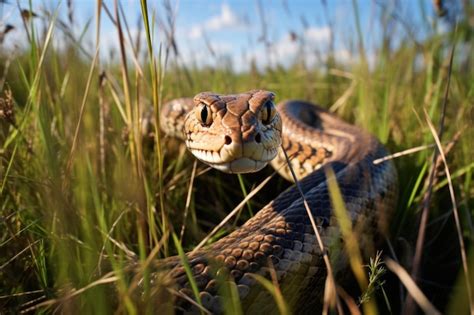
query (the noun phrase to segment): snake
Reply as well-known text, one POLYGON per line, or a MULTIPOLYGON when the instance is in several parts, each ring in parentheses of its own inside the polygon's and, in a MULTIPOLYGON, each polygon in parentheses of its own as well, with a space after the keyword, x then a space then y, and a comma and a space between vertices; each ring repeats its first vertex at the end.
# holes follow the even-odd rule
POLYGON ((284 178, 297 183, 281 193, 236 230, 206 247, 186 254, 187 267, 178 256, 166 258, 157 263, 160 269, 149 280, 152 287, 163 279, 163 272, 170 278, 178 297, 172 300, 174 308, 182 313, 198 313, 203 310, 195 302, 211 313, 219 314, 224 311, 226 301, 223 289, 226 283, 233 289, 245 314, 270 313, 278 309, 272 294, 261 285, 256 274, 277 284, 285 301, 295 313, 315 313, 322 309, 327 269, 323 260, 324 253, 329 254, 337 283, 347 278, 348 258, 344 251, 344 241, 333 208, 325 169, 331 168, 340 190, 343 201, 354 232, 359 241, 362 252, 372 253, 388 230, 390 217, 396 205, 398 190, 397 172, 392 161, 383 159, 389 153, 377 138, 360 128, 344 121, 318 105, 300 100, 288 100, 275 104, 275 93, 263 90, 252 91, 229 95, 206 92, 199 93, 193 98, 179 98, 162 105, 160 113, 160 127, 168 136, 183 139, 190 152, 199 160, 221 171, 229 173, 254 173, 269 164, 284 178), (304 203, 308 206, 324 245, 321 249, 304 203))

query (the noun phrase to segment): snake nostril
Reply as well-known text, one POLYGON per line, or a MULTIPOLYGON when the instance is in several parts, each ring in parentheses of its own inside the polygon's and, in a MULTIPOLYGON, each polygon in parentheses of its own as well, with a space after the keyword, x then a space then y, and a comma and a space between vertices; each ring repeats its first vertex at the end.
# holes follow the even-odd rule
POLYGON ((261 143, 261 134, 259 133, 258 132, 255 136, 255 140, 257 143, 261 143))
POLYGON ((230 137, 226 135, 225 138, 225 143, 226 145, 230 145, 232 142, 232 141, 231 137, 230 137))

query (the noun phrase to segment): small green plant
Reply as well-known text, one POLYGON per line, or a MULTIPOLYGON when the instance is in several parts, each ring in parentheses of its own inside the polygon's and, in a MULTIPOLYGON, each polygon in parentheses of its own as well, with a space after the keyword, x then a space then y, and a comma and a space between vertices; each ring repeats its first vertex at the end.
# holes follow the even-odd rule
MULTIPOLYGON (((369 282, 366 290, 362 294, 359 298, 358 304, 361 305, 368 302, 374 298, 374 296, 378 290, 381 290, 385 298, 386 298, 386 294, 383 288, 385 281, 383 277, 386 272, 386 268, 384 267, 384 263, 381 257, 382 255, 382 251, 377 251, 375 257, 370 257, 369 264, 365 266, 368 270, 368 280, 369 282)), ((387 299, 386 300, 388 309, 390 310, 390 305, 387 299)))

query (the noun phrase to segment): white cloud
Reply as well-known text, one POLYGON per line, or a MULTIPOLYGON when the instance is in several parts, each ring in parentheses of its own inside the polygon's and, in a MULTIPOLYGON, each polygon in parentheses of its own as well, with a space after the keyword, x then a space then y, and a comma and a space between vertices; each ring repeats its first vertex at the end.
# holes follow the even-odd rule
POLYGON ((211 43, 212 54, 208 47, 201 47, 201 49, 194 47, 185 47, 182 55, 182 61, 187 65, 196 65, 200 67, 205 66, 215 66, 223 58, 231 58, 233 62, 238 58, 232 54, 234 46, 229 42, 219 41, 215 41, 211 43))
POLYGON ((311 28, 306 29, 304 33, 304 37, 307 41, 313 43, 326 42, 330 41, 331 31, 329 27, 323 27, 319 28, 315 27, 311 27, 311 28))
MULTIPOLYGON (((305 61, 306 65, 310 67, 322 65, 325 63, 329 52, 329 42, 331 38, 331 30, 327 27, 310 27, 296 36, 288 34, 283 35, 272 44, 269 50, 260 45, 251 51, 246 56, 247 60, 255 60, 259 68, 263 68, 269 66, 281 65, 285 67, 292 65, 300 56, 305 61)), ((340 64, 349 65, 359 60, 358 54, 351 53, 351 51, 344 47, 337 47, 334 53, 335 58, 340 64)), ((244 70, 248 69, 248 61, 246 62, 237 62, 244 70)), ((366 54, 370 65, 373 58, 370 54, 366 54)))
POLYGON ((188 36, 193 39, 200 38, 203 34, 204 31, 215 31, 225 29, 240 29, 245 27, 245 23, 233 12, 231 8, 227 3, 222 3, 220 14, 211 17, 201 24, 195 25, 191 27, 191 31, 188 36))
POLYGON ((194 26, 196 27, 192 27, 190 34, 189 32, 189 37, 193 39, 196 39, 202 37, 203 33, 203 31, 202 27, 198 26, 194 26))
POLYGON ((231 9, 229 5, 225 3, 221 6, 221 11, 220 15, 210 18, 205 24, 206 28, 210 29, 211 30, 215 30, 223 28, 228 27, 240 26, 240 21, 239 19, 231 9))
POLYGON ((272 50, 274 53, 275 61, 280 64, 287 65, 291 64, 299 53, 304 53, 309 64, 312 65, 316 62, 315 54, 314 53, 316 50, 322 53, 327 49, 331 34, 331 30, 327 27, 312 27, 305 30, 300 36, 300 40, 287 34, 282 37, 273 45, 272 50))

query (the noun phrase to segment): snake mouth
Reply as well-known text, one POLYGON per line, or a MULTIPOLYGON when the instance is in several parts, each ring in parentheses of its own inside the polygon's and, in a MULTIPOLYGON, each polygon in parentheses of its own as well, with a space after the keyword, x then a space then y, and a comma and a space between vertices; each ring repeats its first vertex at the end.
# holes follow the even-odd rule
POLYGON ((191 153, 198 159, 208 165, 223 172, 230 173, 249 173, 256 172, 260 170, 266 166, 270 161, 274 159, 278 151, 275 149, 270 149, 264 150, 264 154, 258 159, 253 158, 244 156, 240 156, 233 158, 222 159, 221 155, 217 152, 207 150, 191 149, 191 153))
POLYGON ((239 173, 249 173, 256 172, 260 170, 266 166, 269 162, 259 161, 247 158, 240 158, 229 162, 220 164, 216 164, 210 165, 214 168, 219 170, 223 172, 236 174, 239 173))

